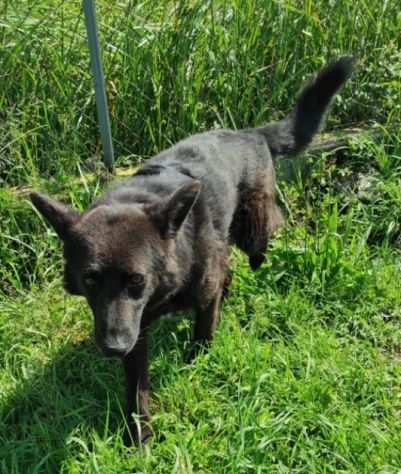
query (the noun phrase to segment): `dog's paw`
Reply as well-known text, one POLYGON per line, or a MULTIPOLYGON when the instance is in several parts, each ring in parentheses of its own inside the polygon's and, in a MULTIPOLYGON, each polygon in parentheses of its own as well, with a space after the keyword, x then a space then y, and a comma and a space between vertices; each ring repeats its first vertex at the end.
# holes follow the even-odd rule
POLYGON ((200 349, 199 345, 195 345, 191 347, 191 348, 186 354, 184 359, 186 364, 191 364, 199 353, 200 349))
POLYGON ((187 364, 191 364, 198 355, 207 353, 211 342, 208 338, 207 340, 193 342, 191 347, 186 357, 185 356, 185 361, 187 364))
POLYGON ((263 264, 265 260, 265 255, 262 253, 258 253, 260 254, 256 254, 249 257, 249 262, 252 270, 255 271, 263 264))
POLYGON ((148 444, 151 440, 153 436, 152 430, 149 425, 145 424, 139 427, 135 423, 135 425, 126 428, 124 432, 123 438, 124 444, 127 448, 128 447, 143 445, 148 444))

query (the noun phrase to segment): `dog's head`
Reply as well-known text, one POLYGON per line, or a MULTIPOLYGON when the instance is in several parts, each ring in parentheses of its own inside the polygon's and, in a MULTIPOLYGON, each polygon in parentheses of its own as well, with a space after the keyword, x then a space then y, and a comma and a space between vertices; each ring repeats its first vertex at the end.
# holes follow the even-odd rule
POLYGON ((94 314, 96 340, 101 349, 108 355, 124 356, 132 350, 139 336, 143 312, 151 299, 160 287, 164 274, 171 271, 169 260, 176 236, 200 192, 200 183, 194 180, 181 187, 165 199, 148 205, 125 204, 113 202, 97 205, 82 214, 61 203, 39 193, 32 193, 30 197, 34 205, 52 226, 64 244, 64 255, 65 259, 64 278, 66 290, 71 293, 85 296, 94 314))

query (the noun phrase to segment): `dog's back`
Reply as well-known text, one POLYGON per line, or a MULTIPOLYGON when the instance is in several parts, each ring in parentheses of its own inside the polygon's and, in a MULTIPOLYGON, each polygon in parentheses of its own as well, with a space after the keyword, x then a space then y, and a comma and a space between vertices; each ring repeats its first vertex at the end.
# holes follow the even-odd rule
POLYGON ((209 237, 236 244, 250 256, 251 265, 255 268, 259 265, 268 240, 283 220, 275 199, 275 176, 272 158, 297 154, 308 146, 321 125, 326 111, 333 97, 352 72, 352 58, 345 57, 328 65, 302 91, 293 111, 284 119, 259 128, 238 131, 217 130, 191 136, 149 160, 137 174, 112 190, 105 199, 150 203, 166 196, 191 179, 199 180, 202 184, 201 193, 193 209, 195 227, 198 240, 204 232, 209 237))

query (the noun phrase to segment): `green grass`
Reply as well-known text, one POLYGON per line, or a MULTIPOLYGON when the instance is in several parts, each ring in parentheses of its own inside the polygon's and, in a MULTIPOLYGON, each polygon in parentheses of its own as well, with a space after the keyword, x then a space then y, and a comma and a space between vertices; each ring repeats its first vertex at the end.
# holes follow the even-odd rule
POLYGON ((326 127, 330 130, 379 123, 384 133, 376 143, 368 139, 353 142, 342 152, 313 158, 306 170, 298 170, 292 183, 280 182, 283 208, 287 210, 287 223, 271 245, 268 262, 256 273, 251 273, 240 251, 233 254, 234 282, 230 297, 226 300, 212 348, 190 365, 183 362, 190 343, 191 323, 189 315, 176 315, 156 323, 151 339, 152 425, 155 436, 150 446, 128 449, 122 445, 124 398, 120 363, 101 357, 92 340, 92 318, 84 300, 65 295, 61 283, 61 248, 53 233, 31 206, 23 193, 30 187, 41 188, 82 209, 101 192, 108 180, 97 167, 92 181, 85 174, 99 159, 94 104, 82 14, 77 3, 45 0, 27 2, 3 2, 0 6, 0 403, 0 472, 5 474, 48 473, 328 473, 332 472, 397 473, 401 470, 401 186, 401 16, 396 1, 247 1, 135 2, 97 2, 118 165, 134 165, 182 137, 210 127, 259 125, 288 111, 302 82, 328 59, 348 52, 358 56, 358 70, 336 102, 326 127))

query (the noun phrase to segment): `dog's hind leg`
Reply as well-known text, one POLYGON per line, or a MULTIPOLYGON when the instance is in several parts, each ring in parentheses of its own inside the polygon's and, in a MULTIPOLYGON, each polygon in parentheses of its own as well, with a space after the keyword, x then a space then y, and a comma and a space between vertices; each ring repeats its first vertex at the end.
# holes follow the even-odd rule
POLYGON ((274 181, 270 180, 260 181, 257 186, 243 193, 241 200, 234 217, 231 231, 232 237, 236 245, 244 252, 248 255, 251 268, 254 270, 258 269, 265 259, 265 254, 269 240, 273 237, 274 233, 283 221, 281 211, 276 202, 274 186, 274 181))
MULTIPOLYGON (((282 223, 283 219, 281 212, 274 199, 267 195, 264 204, 260 204, 265 208, 261 211, 255 209, 253 217, 256 221, 258 220, 260 215, 264 213, 263 225, 260 229, 260 234, 253 239, 252 243, 248 249, 247 253, 249 257, 249 262, 252 269, 254 271, 258 269, 266 259, 266 253, 268 242, 273 236, 275 232, 282 223)), ((253 227, 258 227, 255 223, 253 227)))

